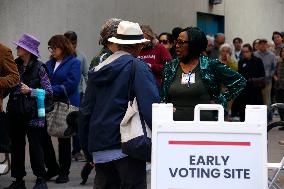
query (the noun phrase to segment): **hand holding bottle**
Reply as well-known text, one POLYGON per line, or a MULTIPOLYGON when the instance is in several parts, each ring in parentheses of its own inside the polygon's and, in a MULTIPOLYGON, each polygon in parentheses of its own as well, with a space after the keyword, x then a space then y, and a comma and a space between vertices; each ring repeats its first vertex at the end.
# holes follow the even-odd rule
POLYGON ((38 117, 45 117, 45 101, 44 103, 45 97, 45 90, 41 89, 35 89, 36 93, 36 95, 35 95, 37 99, 38 115, 38 117))

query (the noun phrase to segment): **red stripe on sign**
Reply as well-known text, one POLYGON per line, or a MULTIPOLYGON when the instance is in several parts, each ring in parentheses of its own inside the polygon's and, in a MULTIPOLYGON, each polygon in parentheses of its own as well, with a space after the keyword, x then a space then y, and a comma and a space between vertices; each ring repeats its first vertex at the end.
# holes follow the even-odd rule
POLYGON ((220 146, 251 146, 251 142, 234 142, 218 141, 169 141, 169 144, 172 145, 210 145, 215 146, 213 145, 220 146))

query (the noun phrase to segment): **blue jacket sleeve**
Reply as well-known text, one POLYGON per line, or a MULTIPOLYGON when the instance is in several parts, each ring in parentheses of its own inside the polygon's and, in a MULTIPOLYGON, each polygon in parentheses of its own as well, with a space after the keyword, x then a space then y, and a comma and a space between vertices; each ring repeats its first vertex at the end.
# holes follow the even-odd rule
MULTIPOLYGON (((78 86, 80 82, 81 76, 81 68, 80 61, 74 58, 72 65, 68 71, 68 73, 65 80, 61 85, 64 85, 66 90, 68 94, 72 94, 73 93, 77 90, 78 90, 78 86)), ((61 86, 59 85, 54 85, 52 86, 54 95, 57 96, 64 95, 64 92, 61 86)))
POLYGON ((134 61, 135 66, 135 70, 134 89, 135 93, 139 109, 139 110, 150 129, 152 129, 152 104, 154 103, 158 103, 160 102, 160 98, 159 93, 157 86, 156 81, 154 78, 153 74, 150 69, 148 65, 141 61, 137 60, 138 61, 134 61))

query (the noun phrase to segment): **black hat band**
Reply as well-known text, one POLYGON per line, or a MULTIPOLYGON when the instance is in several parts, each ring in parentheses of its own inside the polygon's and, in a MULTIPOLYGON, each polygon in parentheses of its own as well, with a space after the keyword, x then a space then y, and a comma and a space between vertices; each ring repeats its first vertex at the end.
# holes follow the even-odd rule
POLYGON ((144 35, 143 34, 139 35, 129 35, 117 34, 116 37, 117 39, 126 40, 140 40, 144 39, 144 35))

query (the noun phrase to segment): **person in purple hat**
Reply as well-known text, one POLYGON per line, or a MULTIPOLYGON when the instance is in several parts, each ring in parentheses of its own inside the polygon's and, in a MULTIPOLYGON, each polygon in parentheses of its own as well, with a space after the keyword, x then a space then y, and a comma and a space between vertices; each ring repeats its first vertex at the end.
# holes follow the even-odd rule
POLYGON ((46 99, 51 99, 53 94, 51 85, 48 77, 47 70, 44 64, 38 60, 40 56, 38 49, 40 43, 38 39, 28 34, 23 34, 19 41, 13 42, 17 47, 17 57, 15 60, 20 76, 20 81, 21 83, 14 87, 10 95, 7 106, 7 110, 10 123, 11 135, 11 141, 12 145, 11 150, 11 176, 16 179, 7 189, 25 189, 25 181, 22 179, 26 176, 25 167, 25 154, 26 136, 27 136, 29 143, 30 162, 33 173, 37 178, 36 183, 33 189, 47 189, 47 185, 44 177, 46 173, 44 160, 44 156, 42 142, 42 135, 46 132, 45 127, 45 118, 38 116, 36 97, 36 89, 45 89, 46 99))

